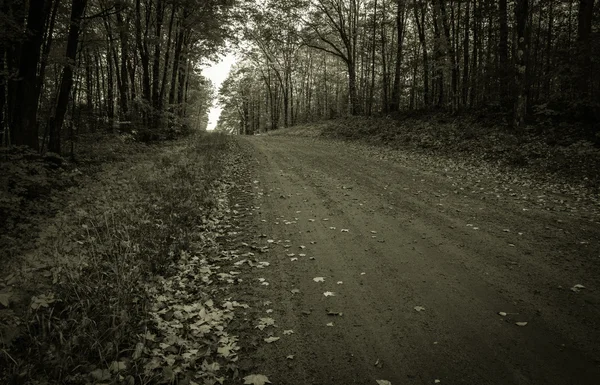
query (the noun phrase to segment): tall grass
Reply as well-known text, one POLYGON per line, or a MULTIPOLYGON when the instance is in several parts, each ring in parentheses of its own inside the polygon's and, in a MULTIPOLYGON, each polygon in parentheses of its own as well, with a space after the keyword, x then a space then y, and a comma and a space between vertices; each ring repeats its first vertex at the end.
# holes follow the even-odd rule
POLYGON ((195 242, 200 242, 199 227, 216 207, 211 190, 219 181, 223 168, 220 158, 226 152, 226 139, 223 135, 205 135, 144 150, 139 149, 124 161, 106 166, 104 171, 97 174, 98 181, 78 192, 77 199, 56 219, 54 239, 41 253, 50 253, 53 259, 52 284, 33 297, 25 323, 26 331, 0 358, 0 367, 5 367, 5 380, 16 383, 35 382, 68 384, 89 382, 93 380, 108 382, 108 376, 98 368, 110 368, 115 361, 126 367, 118 372, 126 382, 132 383, 140 381, 137 358, 136 344, 147 329, 149 303, 146 289, 157 275, 169 275, 169 267, 180 253, 195 242))

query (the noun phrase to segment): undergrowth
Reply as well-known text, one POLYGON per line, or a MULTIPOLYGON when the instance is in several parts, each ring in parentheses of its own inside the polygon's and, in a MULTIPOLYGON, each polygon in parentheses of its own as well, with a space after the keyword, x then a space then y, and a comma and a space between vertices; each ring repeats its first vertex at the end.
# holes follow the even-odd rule
POLYGON ((395 148, 407 148, 417 151, 471 159, 475 161, 484 161, 506 168, 527 168, 533 171, 556 175, 573 183, 593 188, 600 188, 600 146, 587 138, 584 129, 575 125, 545 125, 541 123, 529 126, 520 135, 511 130, 501 116, 491 115, 476 116, 470 115, 453 116, 447 114, 436 114, 377 117, 349 117, 295 127, 285 130, 285 134, 316 136, 316 135, 347 140, 358 140, 378 145, 383 145, 395 148))
POLYGON ((201 135, 186 140, 152 147, 121 146, 121 150, 128 151, 121 161, 102 168, 96 175, 96 181, 82 189, 73 202, 63 209, 48 228, 40 257, 48 267, 47 282, 40 283, 26 310, 19 329, 12 340, 4 340, 0 350, 0 383, 3 377, 6 383, 51 383, 62 384, 89 383, 90 379, 108 383, 107 379, 89 375, 108 368, 119 375, 112 379, 132 384, 142 382, 145 373, 138 365, 140 336, 147 332, 149 304, 147 285, 160 276, 168 276, 175 261, 190 245, 201 241, 203 223, 216 206, 215 197, 211 192, 219 183, 223 168, 220 158, 226 147, 227 139, 221 135, 201 135))

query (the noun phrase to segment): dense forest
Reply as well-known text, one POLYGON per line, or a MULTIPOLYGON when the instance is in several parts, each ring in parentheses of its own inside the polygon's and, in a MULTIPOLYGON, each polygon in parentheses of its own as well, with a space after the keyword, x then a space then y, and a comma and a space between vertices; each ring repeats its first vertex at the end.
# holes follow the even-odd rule
POLYGON ((212 85, 202 75, 196 65, 215 54, 229 34, 228 20, 233 1, 227 0, 166 0, 3 0, 0 4, 0 127, 3 145, 25 145, 35 149, 60 153, 65 141, 73 142, 78 134, 116 128, 137 132, 143 138, 161 137, 189 128, 203 128, 206 124, 207 107, 212 104, 213 92, 212 85))
POLYGON ((517 133, 529 119, 555 124, 561 121, 582 122, 592 137, 598 132, 600 72, 598 68, 600 54, 599 5, 592 0, 519 0, 515 1, 469 0, 434 1, 414 0, 311 0, 307 1, 263 1, 261 7, 249 10, 243 32, 243 57, 220 91, 220 101, 225 107, 219 125, 221 129, 245 133, 271 130, 300 123, 347 115, 391 114, 405 110, 441 111, 453 114, 472 111, 504 114, 517 133))
POLYGON ((63 152, 63 142, 73 143, 79 134, 97 131, 125 130, 145 139, 162 138, 190 128, 204 129, 216 90, 202 74, 201 64, 215 58, 229 40, 238 52, 238 63, 219 91, 219 102, 224 109, 218 125, 221 130, 249 134, 337 116, 385 114, 410 110, 451 112, 486 111, 505 114, 517 133, 528 119, 540 117, 543 122, 572 121, 583 122, 592 139, 598 133, 600 73, 597 59, 600 55, 599 6, 594 0, 450 0, 286 0, 282 1, 186 0, 3 0, 0 9, 0 127, 3 145, 25 145, 40 151, 63 152))

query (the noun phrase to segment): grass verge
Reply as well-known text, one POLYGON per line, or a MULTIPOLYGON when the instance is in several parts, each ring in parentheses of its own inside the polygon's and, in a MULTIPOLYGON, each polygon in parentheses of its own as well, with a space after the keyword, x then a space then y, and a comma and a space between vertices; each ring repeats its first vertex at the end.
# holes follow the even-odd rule
MULTIPOLYGON (((169 278, 190 274, 190 266, 201 266, 193 252, 201 252, 211 242, 206 232, 213 227, 223 208, 224 170, 223 154, 228 151, 227 138, 222 135, 201 135, 196 137, 152 147, 126 146, 120 148, 128 154, 116 161, 101 167, 86 183, 45 227, 38 245, 28 256, 19 272, 12 274, 0 283, 0 292, 3 302, 0 322, 0 383, 51 383, 49 384, 168 382, 170 377, 143 363, 152 355, 152 347, 148 340, 160 328, 155 316, 165 307, 164 291, 156 288, 170 287, 174 296, 177 289, 169 278), (181 272, 181 262, 187 260, 188 271, 181 272)), ((196 273, 197 280, 203 281, 204 274, 196 273)), ((177 374, 177 367, 170 366, 171 372, 177 374)))
POLYGON ((421 153, 436 154, 478 162, 485 162, 507 169, 526 169, 535 173, 557 176, 574 184, 593 188, 600 188, 600 146, 585 138, 583 130, 574 125, 545 125, 539 124, 528 127, 522 135, 515 135, 498 117, 454 116, 440 113, 434 114, 394 117, 348 117, 298 126, 272 132, 276 135, 317 136, 363 142, 376 145, 415 151, 421 153))

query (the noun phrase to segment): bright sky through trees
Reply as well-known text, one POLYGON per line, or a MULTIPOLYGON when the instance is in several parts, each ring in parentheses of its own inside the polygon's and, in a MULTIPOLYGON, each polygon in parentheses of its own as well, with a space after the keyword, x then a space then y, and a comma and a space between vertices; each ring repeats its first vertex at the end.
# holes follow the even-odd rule
MULTIPOLYGON (((236 61, 235 57, 232 53, 228 53, 226 56, 222 57, 220 61, 214 63, 209 67, 203 70, 202 72, 205 77, 211 80, 216 90, 218 91, 222 83, 228 75, 232 66, 236 61)), ((207 130, 214 130, 222 110, 222 107, 214 103, 211 107, 209 113, 209 120, 207 130)))

